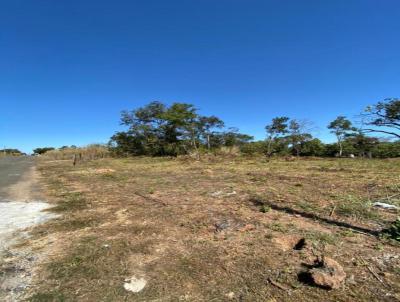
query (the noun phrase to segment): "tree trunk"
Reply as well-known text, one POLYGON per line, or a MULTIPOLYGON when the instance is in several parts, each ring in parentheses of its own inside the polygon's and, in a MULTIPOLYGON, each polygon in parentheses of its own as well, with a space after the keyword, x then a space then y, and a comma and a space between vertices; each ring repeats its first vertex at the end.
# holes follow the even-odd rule
POLYGON ((338 138, 339 152, 339 157, 342 157, 343 151, 342 141, 339 139, 338 138))
POLYGON ((270 137, 268 141, 267 150, 267 155, 269 158, 272 154, 272 149, 271 151, 272 147, 272 137, 270 137))
POLYGON ((197 158, 199 161, 200 159, 200 155, 196 142, 196 140, 193 132, 192 135, 192 144, 196 152, 197 158))

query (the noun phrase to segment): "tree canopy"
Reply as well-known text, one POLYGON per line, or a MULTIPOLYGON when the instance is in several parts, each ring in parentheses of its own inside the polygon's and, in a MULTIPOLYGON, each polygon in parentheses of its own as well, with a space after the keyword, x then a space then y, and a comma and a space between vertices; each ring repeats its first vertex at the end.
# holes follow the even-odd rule
POLYGON ((54 150, 56 148, 52 147, 41 147, 37 148, 33 150, 34 154, 41 155, 47 152, 48 151, 54 150))
MULTIPOLYGON (((214 152, 224 147, 230 150, 239 149, 246 154, 261 153, 269 157, 277 155, 318 156, 348 156, 352 154, 363 157, 395 157, 400 156, 400 143, 387 141, 382 138, 367 136, 368 129, 356 129, 347 117, 340 115, 328 124, 327 128, 336 136, 337 142, 333 144, 325 144, 320 140, 314 137, 311 125, 307 120, 293 119, 286 116, 280 116, 273 118, 269 124, 265 126, 267 139, 255 142, 253 137, 239 132, 238 128, 226 127, 224 121, 215 115, 205 116, 200 114, 194 105, 186 103, 174 103, 169 105, 156 101, 136 109, 122 112, 120 123, 128 129, 115 133, 111 138, 109 146, 115 155, 123 155, 175 156, 189 154, 196 154, 199 158, 201 153, 214 152)), ((376 127, 369 130, 380 133, 391 134, 396 137, 396 131, 400 129, 399 114, 400 103, 399 99, 389 99, 369 108, 366 122, 376 127)), ((39 148, 34 151, 42 153, 52 148, 39 148)))
POLYGON ((114 152, 121 154, 161 156, 175 156, 192 152, 199 154, 200 150, 204 148, 210 150, 224 145, 227 146, 239 145, 245 141, 249 141, 252 137, 239 133, 237 129, 229 129, 223 132, 224 122, 216 116, 203 116, 199 114, 197 109, 191 104, 183 103, 174 103, 169 106, 157 101, 131 111, 123 111, 121 115, 121 124, 128 127, 127 131, 118 132, 111 137, 110 145, 114 152))
POLYGON ((369 133, 373 132, 386 134, 400 139, 400 98, 388 98, 372 106, 367 107, 366 111, 363 115, 363 122, 366 127, 363 132, 369 133))

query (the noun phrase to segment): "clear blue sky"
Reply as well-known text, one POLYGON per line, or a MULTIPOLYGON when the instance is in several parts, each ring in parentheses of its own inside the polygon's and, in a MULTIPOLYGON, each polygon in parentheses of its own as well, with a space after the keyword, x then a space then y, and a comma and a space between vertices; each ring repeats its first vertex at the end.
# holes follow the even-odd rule
POLYGON ((204 114, 214 114, 222 118, 228 126, 236 126, 243 132, 263 139, 265 126, 273 116, 281 115, 312 120, 320 129, 318 136, 324 140, 332 140, 325 126, 340 113, 352 118, 367 105, 388 97, 399 97, 400 84, 400 0, 378 0, 293 1, 211 0, 108 1, 94 0, 3 0, 0 5, 0 145, 29 151, 38 146, 82 145, 95 142, 107 142, 109 137, 119 129, 119 112, 124 109, 133 109, 155 99, 169 103, 174 101, 194 103, 204 114))

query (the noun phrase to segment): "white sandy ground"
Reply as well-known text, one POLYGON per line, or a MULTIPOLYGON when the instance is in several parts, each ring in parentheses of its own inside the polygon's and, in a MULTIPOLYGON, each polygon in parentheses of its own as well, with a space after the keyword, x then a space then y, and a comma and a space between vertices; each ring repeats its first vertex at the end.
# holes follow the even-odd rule
POLYGON ((18 201, 0 201, 0 250, 3 250, 12 244, 15 238, 15 233, 29 227, 46 221, 56 216, 51 213, 42 211, 49 207, 49 204, 39 201, 22 202, 18 201))
MULTIPOLYGON (((23 170, 21 169, 22 174, 19 180, 15 183, 6 187, 1 187, 1 193, 7 197, 0 198, 0 261, 3 271, 0 271, 0 301, 8 302, 23 301, 25 292, 31 285, 32 279, 35 274, 34 270, 38 265, 46 256, 44 252, 34 251, 29 245, 16 248, 15 244, 19 243, 23 239, 29 238, 29 233, 30 227, 44 222, 51 219, 59 216, 44 210, 51 206, 42 200, 38 188, 38 175, 34 166, 28 167, 23 170)), ((0 177, 10 177, 13 167, 8 174, 0 173, 0 177)))

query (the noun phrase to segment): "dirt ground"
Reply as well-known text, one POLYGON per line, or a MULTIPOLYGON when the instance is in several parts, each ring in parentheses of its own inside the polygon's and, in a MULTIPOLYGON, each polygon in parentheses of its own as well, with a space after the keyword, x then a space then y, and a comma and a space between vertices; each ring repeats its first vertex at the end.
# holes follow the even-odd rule
POLYGON ((376 208, 371 205, 375 200, 400 205, 400 160, 318 159, 272 160, 236 157, 227 158, 209 157, 201 160, 157 158, 107 159, 82 163, 73 168, 70 161, 41 161, 39 167, 48 196, 55 206, 52 211, 62 216, 34 229, 28 244, 39 250, 51 251, 35 277, 35 285, 30 294, 29 301, 320 301, 400 301, 400 244, 380 235, 382 230, 395 220, 398 213, 376 208), (304 277, 317 256, 331 257, 342 266, 347 278, 338 289, 328 290, 317 286, 304 277), (140 280, 140 291, 134 293, 125 289, 130 279, 140 280))
POLYGON ((35 162, 31 157, 4 157, 0 158, 0 270, 0 301, 21 301, 25 290, 29 287, 36 266, 45 255, 40 251, 33 251, 30 245, 14 247, 20 241, 24 242, 29 241, 28 231, 30 227, 55 217, 55 215, 49 212, 43 212, 42 210, 49 208, 49 204, 45 203, 41 197, 38 182, 38 174, 35 168, 35 162))

